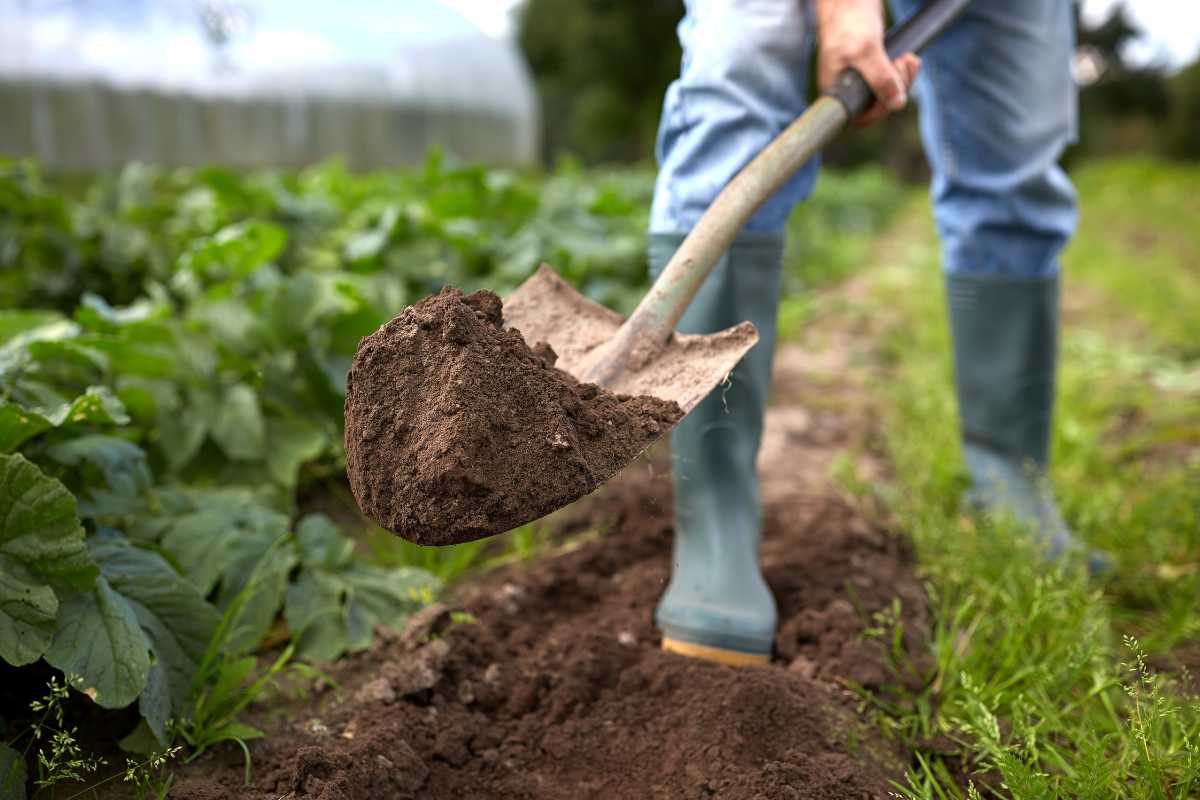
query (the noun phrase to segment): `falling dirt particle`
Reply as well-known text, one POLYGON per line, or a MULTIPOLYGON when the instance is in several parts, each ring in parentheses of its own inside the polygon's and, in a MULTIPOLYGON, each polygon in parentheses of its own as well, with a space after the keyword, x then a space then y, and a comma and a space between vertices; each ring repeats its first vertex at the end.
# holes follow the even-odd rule
POLYGON ((512 583, 505 583, 500 588, 499 594, 503 608, 510 614, 517 614, 520 610, 520 604, 525 591, 519 586, 512 583))
POLYGON ((579 381, 553 366, 557 356, 544 342, 530 348, 518 330, 503 328, 501 299, 486 290, 468 295, 449 287, 407 309, 361 342, 348 376, 345 407, 347 475, 360 508, 382 526, 422 545, 449 545, 501 533, 538 518, 592 491, 631 461, 683 415, 677 404, 654 397, 619 395, 579 381))
POLYGON ((815 662, 804 656, 798 656, 789 663, 788 669, 806 678, 811 679, 816 676, 817 666, 815 662))
POLYGON ((383 664, 380 668, 381 677, 395 696, 407 697, 433 688, 441 680, 443 667, 450 650, 449 645, 445 639, 437 639, 423 646, 404 659, 383 664))
POLYGON ((363 704, 378 703, 390 703, 396 700, 396 692, 386 679, 380 678, 365 683, 355 695, 355 701, 363 704))

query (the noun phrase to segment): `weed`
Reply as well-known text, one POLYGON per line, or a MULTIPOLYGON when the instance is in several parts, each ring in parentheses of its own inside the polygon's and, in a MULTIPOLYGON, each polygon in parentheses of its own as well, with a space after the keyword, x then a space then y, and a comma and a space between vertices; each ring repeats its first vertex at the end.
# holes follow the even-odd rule
MULTIPOLYGON (((0 784, 4 796, 24 796, 25 771, 23 766, 30 753, 36 750, 37 775, 33 778, 36 798, 48 792, 52 797, 55 788, 67 783, 84 783, 108 763, 103 757, 86 753, 77 738, 77 728, 66 724, 65 704, 70 692, 68 685, 75 676, 66 676, 66 683, 53 676, 47 683, 46 694, 30 703, 30 710, 36 715, 25 728, 0 747, 20 760, 12 773, 5 775, 5 783, 0 784), (22 751, 12 749, 23 739, 27 740, 22 751)), ((95 793, 96 789, 119 778, 130 785, 136 800, 162 800, 175 779, 166 767, 183 749, 179 746, 171 746, 140 761, 128 759, 124 772, 115 773, 83 788, 68 796, 68 800, 95 793)), ((5 766, 13 770, 15 762, 5 766)))
POLYGON ((238 719, 240 714, 289 670, 299 670, 307 677, 311 668, 292 662, 296 644, 287 645, 265 670, 256 673, 258 659, 253 655, 242 655, 231 645, 240 635, 239 622, 270 573, 275 547, 262 556, 250 579, 225 610, 194 677, 190 712, 179 724, 179 734, 193 750, 185 761, 190 762, 219 742, 233 742, 244 752, 245 782, 249 785, 251 772, 251 757, 247 742, 263 736, 264 732, 238 719))

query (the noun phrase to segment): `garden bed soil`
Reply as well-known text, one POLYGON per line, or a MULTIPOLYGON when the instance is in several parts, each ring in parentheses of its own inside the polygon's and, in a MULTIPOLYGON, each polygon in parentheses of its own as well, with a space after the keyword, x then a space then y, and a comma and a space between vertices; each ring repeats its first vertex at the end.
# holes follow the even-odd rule
MULTIPOLYGON (((779 603, 781 624, 770 666, 739 669, 662 652, 653 623, 653 609, 668 579, 671 532, 670 482, 662 458, 641 460, 609 485, 557 518, 556 553, 504 568, 460 589, 450 606, 433 606, 367 651, 332 668, 339 690, 327 688, 302 701, 255 711, 270 735, 253 744, 252 784, 244 787, 241 751, 234 747, 218 748, 182 770, 171 796, 181 800, 310 798, 352 800, 371 798, 564 798, 763 798, 884 798, 903 775, 911 754, 883 737, 861 693, 886 694, 899 680, 920 681, 927 671, 928 603, 905 540, 877 525, 833 486, 827 474, 837 457, 861 445, 870 427, 850 402, 833 409, 830 385, 815 389, 826 402, 816 410, 788 394, 804 384, 798 374, 777 376, 776 393, 785 395, 769 415, 762 460, 766 506, 765 573, 779 603), (891 623, 879 624, 894 609, 915 668, 901 673, 892 669, 889 653, 891 623), (875 625, 888 630, 884 638, 867 631, 875 625)), ((808 369, 807 356, 783 350, 779 357, 781 371, 808 369)), ((855 466, 861 476, 879 467, 868 459, 855 466)))

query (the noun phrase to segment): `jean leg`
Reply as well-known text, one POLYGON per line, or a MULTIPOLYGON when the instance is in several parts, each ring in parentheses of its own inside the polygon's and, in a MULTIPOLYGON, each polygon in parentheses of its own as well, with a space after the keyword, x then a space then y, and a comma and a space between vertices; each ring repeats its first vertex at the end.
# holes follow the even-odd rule
MULTIPOLYGON (((1058 509, 1048 478, 1057 357, 1059 253, 1075 229, 1077 214, 1073 187, 1056 161, 1076 134, 1076 90, 1069 71, 1074 39, 1071 4, 1058 0, 976 0, 961 20, 927 51, 917 89, 925 151, 932 167, 934 212, 942 243, 964 459, 972 480, 966 504, 982 513, 1015 519, 1054 559, 1081 548, 1058 509)), ((1098 573, 1107 567, 1102 554, 1086 552, 1088 569, 1098 573)), ((892 0, 900 15, 919 7, 917 0, 892 0)))
MULTIPOLYGON (((1069 68, 1075 42, 1071 4, 1063 0, 977 0, 959 21, 927 50, 915 94, 921 109, 921 133, 933 174, 932 191, 935 218, 942 241, 944 269, 950 274, 969 273, 981 276, 1047 278, 1058 275, 1058 255, 1074 230, 1077 217, 1074 189, 1057 161, 1077 133, 1076 90, 1069 68)), ((905 16, 921 6, 920 0, 892 0, 897 16, 905 16)))
MULTIPOLYGON (((805 109, 812 24, 802 0, 686 0, 686 14, 678 29, 683 55, 680 77, 670 85, 665 98, 657 142, 659 168, 649 230, 658 234, 682 234, 690 230, 726 184, 748 162, 805 109)), ((792 207, 810 193, 818 170, 815 158, 759 210, 746 226, 748 231, 781 232, 792 207)))

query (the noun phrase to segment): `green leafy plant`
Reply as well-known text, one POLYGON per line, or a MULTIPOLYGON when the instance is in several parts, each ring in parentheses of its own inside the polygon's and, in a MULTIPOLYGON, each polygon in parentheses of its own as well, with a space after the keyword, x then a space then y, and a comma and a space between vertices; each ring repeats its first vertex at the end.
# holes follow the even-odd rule
MULTIPOLYGON (((0 659, 18 668, 43 660, 71 676, 69 684, 105 708, 136 707, 144 720, 126 742, 150 754, 182 741, 198 752, 221 741, 245 742, 258 733, 243 720, 247 707, 284 675, 367 647, 377 625, 399 626, 448 582, 469 570, 540 553, 539 535, 529 527, 496 546, 476 543, 433 551, 375 535, 367 553, 355 548, 355 525, 304 512, 311 496, 345 499, 342 415, 345 377, 359 340, 414 300, 447 284, 507 292, 546 260, 591 297, 621 310, 631 310, 645 287, 645 223, 654 179, 649 170, 584 171, 568 162, 549 176, 457 165, 435 152, 421 168, 356 175, 335 161, 292 173, 239 173, 215 167, 173 171, 137 164, 65 191, 30 162, 0 161, 0 659)), ((877 175, 830 179, 812 205, 836 228, 858 232, 880 226, 895 205, 890 185, 877 175)), ((25 762, 0 748, 0 774, 13 775, 25 762)), ((56 764, 72 761, 64 744, 56 764)))

